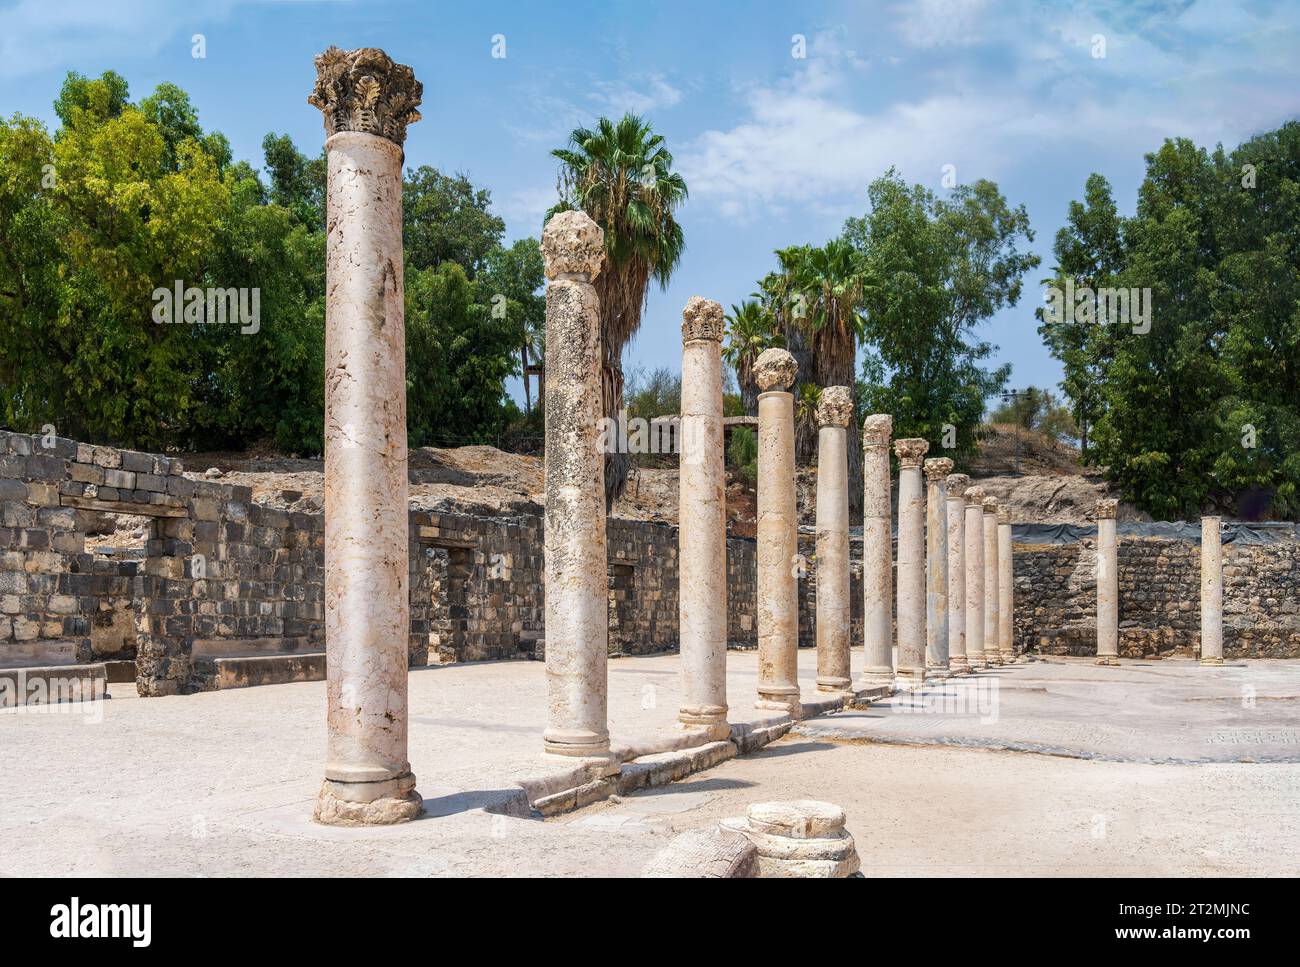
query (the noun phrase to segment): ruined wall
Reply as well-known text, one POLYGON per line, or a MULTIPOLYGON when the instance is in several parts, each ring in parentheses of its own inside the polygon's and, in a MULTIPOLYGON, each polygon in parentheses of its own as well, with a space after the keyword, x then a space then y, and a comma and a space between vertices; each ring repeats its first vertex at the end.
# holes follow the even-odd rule
MULTIPOLYGON (((1200 653, 1200 547, 1191 542, 1122 536, 1118 542, 1120 655, 1128 658, 1200 653)), ((1090 656, 1096 653, 1095 598, 1096 549, 1093 539, 1057 545, 1015 544, 1015 632, 1018 646, 1041 649, 1044 653, 1090 656)), ((1225 543, 1224 548, 1224 657, 1281 658, 1300 657, 1300 541, 1281 541, 1270 544, 1225 543)))

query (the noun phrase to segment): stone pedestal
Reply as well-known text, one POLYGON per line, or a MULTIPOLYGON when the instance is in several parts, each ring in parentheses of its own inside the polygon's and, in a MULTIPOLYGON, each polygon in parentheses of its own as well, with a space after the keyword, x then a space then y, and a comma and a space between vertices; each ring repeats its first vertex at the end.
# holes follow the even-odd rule
POLYGON ((785 802, 758 803, 750 806, 746 817, 723 820, 721 826, 745 836, 757 850, 758 875, 762 878, 847 878, 859 873, 860 860, 852 837, 845 828, 844 811, 833 804, 811 800, 785 802))
POLYGON ((682 702, 678 718, 683 727, 706 729, 713 741, 728 738, 726 679, 727 613, 726 511, 723 428, 723 392, 721 358, 723 312, 719 303, 693 296, 683 310, 683 357, 681 391, 681 441, 679 491, 679 600, 682 702))
POLYGON ((864 602, 863 624, 865 665, 858 689, 863 690, 894 681, 893 638, 893 558, 891 524, 892 512, 889 446, 893 419, 887 414, 874 414, 865 418, 863 436, 864 453, 863 550, 863 567, 862 578, 864 602))
POLYGON ((985 599, 984 582, 983 489, 977 486, 966 488, 965 528, 965 617, 967 662, 974 669, 987 667, 984 640, 984 613, 985 599))
POLYGON ((761 392, 758 398, 759 437, 757 499, 757 624, 759 657, 758 708, 783 711, 798 719, 802 710, 797 669, 798 622, 798 583, 797 518, 795 488, 794 426, 793 397, 788 388, 792 385, 798 368, 792 355, 783 349, 771 348, 761 353, 754 365, 754 378, 761 392))
POLYGON ((1219 516, 1202 517, 1201 562, 1201 645, 1200 664, 1205 665, 1223 665, 1223 584, 1222 561, 1222 521, 1219 516))
POLYGON ((925 502, 922 480, 922 462, 929 445, 924 439, 910 438, 895 441, 895 451, 900 463, 899 488, 897 571, 897 602, 898 678, 903 685, 913 687, 924 681, 926 664, 925 595, 925 502))
POLYGON ((848 386, 832 386, 823 388, 816 413, 819 426, 819 444, 816 499, 816 615, 817 691, 829 693, 847 693, 851 691, 850 652, 850 620, 849 519, 847 440, 853 412, 853 393, 848 386))
POLYGON ((998 632, 999 652, 1004 664, 1018 661, 1014 642, 1014 574, 1012 554, 1012 531, 1009 506, 1000 503, 997 512, 998 576, 998 632))
POLYGON ((946 480, 953 468, 953 462, 946 458, 931 458, 924 462, 927 493, 926 516, 926 662, 927 674, 942 677, 950 673, 949 638, 949 572, 947 535, 946 480))
POLYGON ((548 284, 546 294, 545 471, 545 611, 548 718, 543 738, 546 754, 587 761, 600 772, 618 768, 611 756, 607 723, 608 584, 604 492, 604 457, 600 444, 602 348, 598 297, 592 282, 605 264, 603 231, 584 212, 568 211, 553 216, 544 228, 541 244, 548 284))
POLYGON ((1118 665, 1118 583, 1116 529, 1116 517, 1118 501, 1114 499, 1104 499, 1097 502, 1096 513, 1098 527, 1096 576, 1097 592, 1097 665, 1118 665))
POLYGON ((323 111, 327 136, 327 205, 325 358, 325 492, 324 501, 327 740, 325 778, 316 803, 315 820, 332 825, 389 824, 413 819, 423 810, 407 755, 407 678, 409 627, 409 568, 402 214, 402 160, 406 124, 417 119, 422 89, 410 70, 376 49, 345 51, 332 48, 316 57, 317 83, 309 101, 323 111))
POLYGON ((984 658, 988 665, 1000 665, 1003 661, 998 645, 999 619, 999 588, 997 517, 998 500, 993 497, 985 497, 982 507, 982 525, 984 544, 984 658))
POLYGON ((965 519, 965 494, 971 478, 964 474, 950 474, 945 483, 946 488, 945 515, 948 574, 948 617, 949 667, 953 674, 965 674, 971 671, 966 649, 966 608, 965 519))

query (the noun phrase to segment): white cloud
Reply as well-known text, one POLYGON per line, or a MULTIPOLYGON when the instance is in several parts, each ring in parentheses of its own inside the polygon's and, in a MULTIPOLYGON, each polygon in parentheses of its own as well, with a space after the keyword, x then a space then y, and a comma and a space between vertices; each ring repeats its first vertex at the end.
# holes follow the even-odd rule
POLYGON ((226 17, 241 0, 191 0, 183 5, 161 0, 69 0, 63 3, 46 0, 20 0, 0 9, 0 76, 16 77, 49 68, 52 64, 73 66, 154 55, 170 42, 189 46, 189 38, 201 24, 226 17))
POLYGON ((910 0, 896 9, 899 14, 897 29, 901 38, 914 47, 925 48, 970 45, 982 39, 987 0, 910 0))
POLYGON ((626 112, 642 115, 660 108, 669 108, 679 103, 682 98, 681 91, 674 87, 661 74, 653 74, 630 83, 622 81, 614 82, 597 81, 590 99, 607 113, 621 115, 626 112))

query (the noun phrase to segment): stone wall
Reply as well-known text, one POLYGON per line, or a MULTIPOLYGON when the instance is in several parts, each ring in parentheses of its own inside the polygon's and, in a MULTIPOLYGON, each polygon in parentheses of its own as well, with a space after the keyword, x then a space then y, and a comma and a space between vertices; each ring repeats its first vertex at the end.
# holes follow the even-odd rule
MULTIPOLYGON (((1131 658, 1200 654, 1200 547, 1192 542, 1121 536, 1118 543, 1120 655, 1131 658)), ((1015 544, 1015 632, 1018 645, 1051 654, 1090 656, 1096 653, 1095 596, 1096 541, 1087 539, 1065 544, 1015 544)), ((1268 544, 1225 543, 1224 548, 1224 654, 1231 658, 1300 658, 1300 542, 1289 540, 1268 544)))

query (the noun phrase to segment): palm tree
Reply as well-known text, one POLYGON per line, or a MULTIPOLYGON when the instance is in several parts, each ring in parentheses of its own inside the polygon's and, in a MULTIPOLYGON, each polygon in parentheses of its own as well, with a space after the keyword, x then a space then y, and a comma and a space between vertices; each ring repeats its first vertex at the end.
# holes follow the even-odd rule
MULTIPOLYGON (((601 117, 593 130, 579 127, 571 133, 568 145, 551 153, 561 163, 558 186, 562 200, 547 213, 547 219, 557 212, 576 208, 585 211, 604 231, 607 264, 594 283, 599 298, 604 351, 602 389, 604 416, 617 418, 623 399, 622 351, 639 328, 651 278, 664 288, 681 259, 685 239, 674 213, 687 197, 687 187, 680 175, 672 171, 672 156, 664 146, 664 139, 639 117, 629 113, 617 122, 601 117)), ((606 456, 605 481, 607 508, 624 490, 629 469, 627 453, 606 456)))
POLYGON ((749 299, 731 307, 731 313, 726 317, 728 342, 723 351, 724 360, 733 367, 736 374, 744 412, 751 416, 757 414, 757 397, 752 368, 759 354, 768 348, 784 345, 784 339, 774 331, 771 314, 759 299, 749 299))
POLYGON ((819 432, 816 417, 816 411, 822 395, 822 387, 811 382, 805 382, 800 385, 794 402, 795 446, 797 451, 816 452, 819 432))

